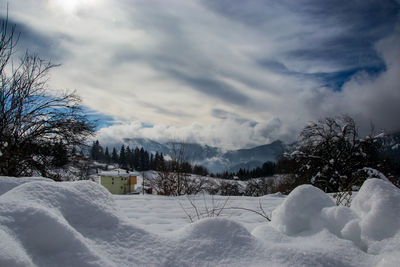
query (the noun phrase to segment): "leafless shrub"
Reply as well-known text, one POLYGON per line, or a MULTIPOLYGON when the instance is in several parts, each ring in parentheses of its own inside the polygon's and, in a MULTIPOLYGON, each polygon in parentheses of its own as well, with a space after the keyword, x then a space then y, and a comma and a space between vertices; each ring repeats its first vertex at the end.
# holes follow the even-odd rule
POLYGON ((248 211, 256 214, 261 216, 268 221, 271 221, 271 216, 267 215, 262 206, 261 201, 259 201, 259 210, 250 209, 241 207, 228 207, 225 209, 241 210, 248 211))
POLYGON ((352 191, 344 191, 342 192, 338 192, 333 194, 333 197, 336 201, 336 205, 338 206, 342 205, 348 207, 350 207, 352 199, 352 191))
POLYGON ((211 203, 208 203, 206 199, 205 195, 203 195, 203 201, 204 205, 203 208, 199 208, 197 204, 196 205, 195 200, 188 196, 187 195, 187 199, 190 205, 190 207, 184 207, 182 203, 179 202, 179 204, 191 223, 204 218, 208 218, 219 217, 225 209, 226 206, 229 200, 229 197, 227 198, 223 201, 215 201, 213 194, 211 197, 211 203))
POLYGON ((254 196, 254 197, 266 195, 266 194, 270 193, 270 184, 272 183, 268 183, 268 180, 273 180, 270 178, 255 178, 257 179, 252 179, 248 181, 245 190, 244 195, 249 196, 254 196))
POLYGON ((223 181, 223 180, 219 182, 219 194, 225 196, 237 196, 242 194, 240 191, 240 186, 238 182, 234 181, 235 182, 227 181, 223 181))
POLYGON ((180 201, 179 204, 184 212, 188 218, 190 223, 197 221, 204 218, 212 218, 221 216, 223 213, 223 211, 230 210, 241 210, 251 212, 256 214, 262 217, 268 221, 271 221, 271 216, 266 214, 266 213, 262 206, 261 201, 259 201, 259 209, 257 210, 247 208, 232 206, 227 206, 230 199, 228 196, 225 200, 215 201, 213 194, 211 197, 211 203, 207 202, 205 195, 203 195, 203 206, 201 209, 194 199, 193 199, 188 196, 187 199, 190 205, 189 207, 185 207, 180 201))

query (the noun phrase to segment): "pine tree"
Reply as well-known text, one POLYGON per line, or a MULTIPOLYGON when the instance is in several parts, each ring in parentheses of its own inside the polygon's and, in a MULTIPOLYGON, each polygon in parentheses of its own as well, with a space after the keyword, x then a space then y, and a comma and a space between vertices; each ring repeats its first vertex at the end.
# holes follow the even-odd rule
POLYGON ((113 149, 111 158, 112 162, 112 163, 116 164, 114 163, 119 163, 119 157, 115 148, 115 146, 113 149))
POLYGON ((101 161, 102 163, 105 159, 104 151, 100 144, 98 140, 94 141, 96 142, 93 142, 90 152, 90 155, 92 159, 96 161, 101 161))
POLYGON ((157 151, 154 158, 154 170, 158 171, 159 169, 160 161, 160 157, 157 151))
POLYGON ((133 163, 133 152, 130 148, 129 145, 126 149, 126 158, 127 166, 131 169, 133 169, 134 168, 133 163))
POLYGON ((155 170, 155 163, 153 154, 150 154, 150 158, 149 169, 151 170, 155 170))
POLYGON ((122 145, 120 150, 119 163, 121 167, 121 168, 126 169, 127 169, 127 165, 126 156, 125 146, 123 145, 122 145))
POLYGON ((145 153, 143 147, 140 150, 140 170, 143 170, 141 171, 145 170, 145 153))
POLYGON ((144 151, 144 159, 143 170, 149 170, 150 166, 150 164, 149 153, 146 151, 144 151))
POLYGON ((99 141, 97 140, 95 141, 94 141, 91 148, 90 153, 92 159, 97 161, 98 159, 98 153, 99 141))
POLYGON ((110 164, 111 162, 111 157, 109 153, 108 147, 106 147, 104 155, 105 161, 106 164, 110 164))
POLYGON ((163 153, 160 154, 159 163, 159 170, 161 170, 165 169, 166 166, 164 158, 163 153))
POLYGON ((141 170, 140 167, 140 151, 138 147, 136 147, 134 151, 134 169, 137 170, 141 170))

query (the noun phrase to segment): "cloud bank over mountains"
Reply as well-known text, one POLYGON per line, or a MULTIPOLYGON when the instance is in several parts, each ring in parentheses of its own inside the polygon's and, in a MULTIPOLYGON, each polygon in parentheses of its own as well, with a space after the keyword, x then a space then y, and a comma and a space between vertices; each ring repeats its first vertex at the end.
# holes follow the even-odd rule
MULTIPOLYGON (((397 117, 400 112, 400 44, 399 2, 386 0, 378 1, 322 1, 312 0, 290 1, 229 1, 225 0, 161 1, 92 0, 78 1, 16 0, 9 4, 9 16, 22 33, 19 45, 63 65, 52 74, 50 82, 53 87, 76 89, 83 99, 83 104, 95 111, 112 118, 114 125, 101 129, 98 135, 100 139, 122 139, 126 137, 144 137, 160 141, 172 138, 233 149, 268 143, 276 139, 292 141, 306 122, 330 115, 348 113, 356 118, 362 132, 367 133, 371 121, 380 129, 391 131, 400 130, 400 122, 397 117)), ((0 1, 1 7, 5 7, 7 1, 0 1)))

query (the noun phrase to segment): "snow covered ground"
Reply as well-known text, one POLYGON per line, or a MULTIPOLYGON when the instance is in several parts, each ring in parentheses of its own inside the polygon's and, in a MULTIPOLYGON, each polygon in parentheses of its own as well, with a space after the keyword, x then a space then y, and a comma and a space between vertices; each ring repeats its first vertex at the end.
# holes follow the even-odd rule
POLYGON ((273 195, 256 198, 254 197, 243 197, 233 196, 229 197, 223 196, 214 196, 206 195, 172 197, 151 195, 115 195, 113 197, 123 214, 129 218, 134 224, 139 226, 147 231, 158 234, 164 234, 178 230, 188 225, 191 221, 185 211, 193 218, 193 221, 197 221, 197 215, 189 200, 189 198, 196 207, 201 217, 207 217, 207 209, 210 216, 212 208, 222 208, 225 203, 225 207, 221 212, 218 217, 232 220, 240 223, 250 232, 261 224, 266 223, 266 219, 259 215, 245 210, 229 209, 232 207, 237 207, 251 209, 256 211, 260 211, 259 205, 261 204, 263 209, 267 215, 270 215, 273 209, 281 203, 284 199, 284 195, 273 195))
POLYGON ((273 214, 271 223, 254 213, 243 210, 225 209, 219 217, 202 219, 188 224, 188 218, 181 206, 196 219, 196 212, 186 197, 136 196, 112 196, 97 183, 86 181, 57 183, 41 179, 0 177, 0 266, 400 266, 400 190, 386 181, 375 179, 367 180, 354 199, 351 208, 335 206, 333 200, 320 190, 309 185, 300 186, 287 197, 277 195, 258 198, 242 197, 230 197, 227 202, 225 197, 197 196, 191 199, 200 213, 214 206, 240 207, 258 210, 260 203, 267 214, 273 214))

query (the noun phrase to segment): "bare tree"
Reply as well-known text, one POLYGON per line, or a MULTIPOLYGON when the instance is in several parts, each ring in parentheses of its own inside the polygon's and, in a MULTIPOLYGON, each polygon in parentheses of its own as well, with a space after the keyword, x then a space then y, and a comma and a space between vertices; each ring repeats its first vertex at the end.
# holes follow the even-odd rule
POLYGON ((187 147, 185 142, 171 142, 171 156, 172 158, 170 162, 170 168, 171 172, 173 172, 175 183, 176 181, 176 195, 180 195, 185 194, 185 189, 188 182, 187 179, 188 179, 187 175, 189 174, 185 172, 186 154, 186 147, 187 147))
POLYGON ((158 171, 156 176, 152 179, 148 179, 149 185, 149 186, 153 188, 157 194, 164 195, 178 195, 177 192, 177 185, 176 178, 173 172, 172 172, 166 167, 162 168, 164 169, 158 171))
POLYGON ((171 159, 166 164, 159 167, 157 174, 153 179, 149 179, 148 183, 158 194, 167 195, 185 195, 196 194, 206 190, 208 181, 199 175, 192 175, 192 165, 187 161, 186 154, 187 143, 183 142, 169 142, 171 154, 170 153, 171 159))
POLYGON ((185 189, 184 193, 188 195, 193 195, 206 191, 209 181, 203 177, 196 175, 197 176, 192 176, 189 178, 185 179, 184 189, 185 189))
POLYGON ((45 176, 52 166, 52 162, 57 155, 53 149, 55 144, 62 144, 66 149, 78 145, 83 144, 86 137, 94 132, 95 124, 89 121, 80 105, 80 98, 74 93, 65 92, 57 94, 51 93, 48 87, 48 73, 57 66, 48 61, 40 59, 38 55, 31 55, 27 51, 18 64, 14 64, 11 59, 16 47, 18 38, 15 38, 15 26, 9 26, 7 17, 1 24, 0 51, 0 140, 1 144, 0 161, 0 174, 12 176, 30 175, 36 171, 45 176))

